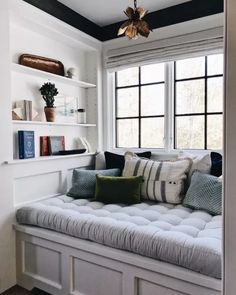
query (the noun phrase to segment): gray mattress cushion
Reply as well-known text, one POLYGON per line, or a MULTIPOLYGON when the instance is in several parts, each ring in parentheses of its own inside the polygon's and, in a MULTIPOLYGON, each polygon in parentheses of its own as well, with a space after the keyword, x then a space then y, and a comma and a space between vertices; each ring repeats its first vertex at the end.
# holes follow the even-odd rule
POLYGON ((174 205, 150 202, 141 203, 136 205, 128 206, 120 204, 104 205, 103 203, 81 199, 76 200, 67 196, 62 196, 50 199, 21 208, 17 212, 17 220, 20 224, 33 225, 52 230, 83 239, 89 240, 115 248, 121 249, 184 267, 202 274, 219 279, 221 278, 221 254, 222 224, 222 216, 213 216, 203 211, 194 211, 181 205, 174 205))

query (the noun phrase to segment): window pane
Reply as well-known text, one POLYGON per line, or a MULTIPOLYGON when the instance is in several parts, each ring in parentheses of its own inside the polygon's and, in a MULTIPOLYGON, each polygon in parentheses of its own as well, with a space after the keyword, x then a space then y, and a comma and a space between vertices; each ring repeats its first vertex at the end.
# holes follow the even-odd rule
POLYGON ((138 87, 133 87, 135 88, 131 88, 119 89, 117 91, 117 116, 119 117, 123 117, 138 116, 139 112, 139 92, 138 87))
POLYGON ((161 64, 157 64, 142 66, 141 69, 141 83, 143 84, 148 83, 159 82, 163 82, 164 80, 165 70, 164 65, 162 62, 161 64))
POLYGON ((223 54, 219 54, 217 55, 212 55, 208 56, 208 75, 212 75, 223 74, 223 54))
POLYGON ((223 110, 223 78, 221 77, 217 78, 209 78, 208 81, 208 98, 207 102, 208 104, 207 109, 208 107, 208 112, 222 112, 223 110))
POLYGON ((143 116, 160 115, 164 115, 164 84, 160 84, 158 85, 146 86, 142 86, 141 89, 141 115, 143 116))
POLYGON ((139 68, 137 67, 133 68, 131 68, 127 69, 117 72, 117 86, 119 87, 124 86, 137 85, 139 82, 139 68))
POLYGON ((205 57, 197 57, 199 58, 194 58, 181 60, 176 62, 176 78, 179 79, 191 78, 196 77, 200 77, 205 75, 205 57))
POLYGON ((177 82, 176 85, 176 113, 179 114, 199 113, 203 113, 204 111, 205 89, 205 83, 203 79, 198 80, 181 82, 177 82))
POLYGON ((146 118, 141 120, 141 147, 146 148, 164 148, 163 137, 164 139, 164 118, 146 118))
POLYGON ((176 130, 177 148, 182 149, 204 149, 204 116, 188 116, 184 117, 177 117, 176 120, 176 130))
POLYGON ((120 119, 122 120, 117 120, 117 147, 125 147, 129 148, 134 147, 138 147, 138 119, 120 119))
POLYGON ((210 115, 209 114, 207 124, 208 122, 207 139, 207 148, 210 149, 222 149, 223 145, 223 116, 221 115, 210 115))

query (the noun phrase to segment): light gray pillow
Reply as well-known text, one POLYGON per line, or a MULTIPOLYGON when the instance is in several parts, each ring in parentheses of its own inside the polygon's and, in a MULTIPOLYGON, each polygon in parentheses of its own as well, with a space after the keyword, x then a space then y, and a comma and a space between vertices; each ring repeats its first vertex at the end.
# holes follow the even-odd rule
POLYGON ((96 176, 97 174, 105 176, 118 176, 122 175, 120 169, 95 170, 88 170, 74 169, 73 171, 72 182, 72 186, 67 195, 74 198, 92 198, 95 196, 96 184, 96 176))
POLYGON ((192 176, 190 186, 188 190, 185 198, 182 204, 193 209, 204 210, 213 215, 220 215, 222 212, 222 181, 217 177, 196 171, 192 176))

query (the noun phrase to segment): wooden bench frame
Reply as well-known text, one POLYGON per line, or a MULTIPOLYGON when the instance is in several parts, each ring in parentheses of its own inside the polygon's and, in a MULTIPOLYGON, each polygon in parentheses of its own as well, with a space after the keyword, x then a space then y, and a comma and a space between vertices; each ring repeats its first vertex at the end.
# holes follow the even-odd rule
POLYGON ((21 286, 29 290, 35 287, 39 288, 54 295, 153 295, 184 295, 188 294, 193 295, 220 295, 222 286, 221 280, 214 279, 180 267, 124 251, 115 249, 88 241, 72 237, 52 231, 35 227, 15 225, 16 235, 17 279, 17 283, 21 286))

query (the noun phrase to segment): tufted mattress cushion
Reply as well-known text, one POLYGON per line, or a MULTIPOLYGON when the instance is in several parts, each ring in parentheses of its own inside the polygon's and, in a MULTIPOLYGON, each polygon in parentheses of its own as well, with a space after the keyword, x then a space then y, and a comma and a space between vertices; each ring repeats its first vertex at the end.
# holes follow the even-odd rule
POLYGON ((89 240, 115 248, 121 249, 184 267, 200 273, 206 275, 219 279, 221 278, 221 252, 222 220, 221 216, 213 216, 203 211, 196 211, 186 208, 181 205, 173 205, 160 203, 148 202, 127 206, 121 204, 105 205, 103 203, 81 199, 76 200, 67 196, 60 196, 30 205, 22 208, 17 211, 17 221, 22 224, 33 225, 53 230, 76 237, 89 240))

